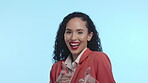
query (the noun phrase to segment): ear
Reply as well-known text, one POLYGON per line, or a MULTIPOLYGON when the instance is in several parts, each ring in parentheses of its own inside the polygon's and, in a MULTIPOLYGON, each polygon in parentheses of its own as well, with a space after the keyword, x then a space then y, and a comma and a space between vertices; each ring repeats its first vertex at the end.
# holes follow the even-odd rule
POLYGON ((90 41, 91 40, 93 36, 93 32, 92 32, 89 34, 88 35, 87 41, 90 41))

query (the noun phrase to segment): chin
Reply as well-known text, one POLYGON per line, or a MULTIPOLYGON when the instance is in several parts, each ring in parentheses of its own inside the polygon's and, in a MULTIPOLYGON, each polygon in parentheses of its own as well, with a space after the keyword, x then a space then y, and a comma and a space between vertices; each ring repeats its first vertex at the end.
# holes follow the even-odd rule
POLYGON ((71 52, 72 55, 78 55, 80 53, 76 52, 71 52))
POLYGON ((81 52, 82 51, 76 50, 72 50, 71 53, 73 55, 77 55, 78 56, 81 52))

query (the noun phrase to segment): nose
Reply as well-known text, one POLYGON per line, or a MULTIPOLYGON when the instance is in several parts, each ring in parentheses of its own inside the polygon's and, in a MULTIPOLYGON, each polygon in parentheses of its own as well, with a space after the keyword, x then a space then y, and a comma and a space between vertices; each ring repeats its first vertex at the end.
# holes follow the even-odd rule
POLYGON ((74 41, 77 39, 76 33, 73 33, 71 37, 71 40, 74 41))

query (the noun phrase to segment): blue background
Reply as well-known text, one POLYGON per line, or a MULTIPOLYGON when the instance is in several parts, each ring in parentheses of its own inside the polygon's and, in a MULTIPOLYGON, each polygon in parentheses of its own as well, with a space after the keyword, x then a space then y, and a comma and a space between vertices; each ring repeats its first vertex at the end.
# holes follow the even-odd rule
POLYGON ((70 0, 25 0, 0 0, 0 83, 48 83, 49 79, 49 74, 52 64, 52 59, 53 47, 55 39, 56 34, 59 24, 66 15, 70 13, 75 11, 79 11, 83 12, 87 14, 91 17, 99 32, 104 52, 110 57, 112 64, 113 71, 114 77, 117 83, 147 83, 148 67, 148 53, 147 49, 148 45, 148 37, 147 39, 148 33, 148 0, 70 0))

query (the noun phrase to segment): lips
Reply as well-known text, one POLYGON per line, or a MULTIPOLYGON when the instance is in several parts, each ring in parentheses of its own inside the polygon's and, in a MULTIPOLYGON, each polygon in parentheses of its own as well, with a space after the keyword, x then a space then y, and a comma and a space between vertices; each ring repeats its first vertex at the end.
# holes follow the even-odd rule
POLYGON ((75 50, 79 48, 80 43, 78 42, 71 42, 69 43, 72 50, 75 50))

